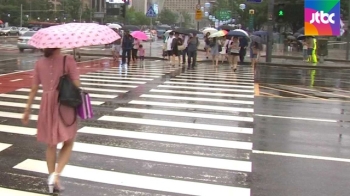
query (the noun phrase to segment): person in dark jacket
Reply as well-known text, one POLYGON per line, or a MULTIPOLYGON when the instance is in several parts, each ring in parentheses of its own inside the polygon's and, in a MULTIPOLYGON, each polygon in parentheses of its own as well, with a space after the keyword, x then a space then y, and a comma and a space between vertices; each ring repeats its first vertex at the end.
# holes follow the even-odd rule
POLYGON ((241 64, 242 63, 244 62, 244 59, 246 55, 246 50, 248 46, 248 42, 247 38, 243 37, 241 39, 240 37, 239 44, 240 42, 239 48, 240 46, 239 56, 241 64))
POLYGON ((130 65, 131 56, 131 52, 133 48, 133 44, 134 40, 132 36, 131 36, 129 31, 127 30, 126 30, 122 39, 122 63, 123 65, 126 64, 126 56, 127 58, 127 65, 130 65))
POLYGON ((195 35, 190 34, 187 43, 188 62, 188 69, 193 69, 195 67, 197 59, 197 52, 199 44, 200 44, 199 41, 198 37, 195 35), (192 64, 191 62, 192 59, 192 64))

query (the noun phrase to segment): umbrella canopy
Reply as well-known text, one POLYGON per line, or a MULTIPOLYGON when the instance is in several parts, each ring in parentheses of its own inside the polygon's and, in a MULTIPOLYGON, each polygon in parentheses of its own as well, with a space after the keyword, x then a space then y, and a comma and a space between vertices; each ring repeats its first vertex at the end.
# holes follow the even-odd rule
POLYGON ((210 35, 209 38, 218 37, 222 37, 227 35, 228 33, 228 32, 224 30, 221 30, 217 32, 210 35))
POLYGON ((107 26, 113 29, 120 29, 123 27, 121 25, 117 24, 110 24, 107 26))
POLYGON ((290 35, 286 37, 288 38, 287 39, 291 40, 295 40, 296 38, 294 36, 290 35))
POLYGON ((300 34, 304 34, 304 27, 303 27, 299 29, 296 33, 300 34))
POLYGON ((236 28, 237 27, 226 25, 221 25, 223 26, 219 26, 218 29, 223 30, 230 31, 231 30, 235 30, 236 28))
POLYGON ((252 35, 261 35, 265 36, 269 33, 266 31, 256 31, 252 33, 254 34, 252 35))
POLYGON ((168 37, 170 33, 171 32, 174 30, 167 30, 164 34, 165 37, 168 37))
POLYGON ((195 29, 182 28, 178 28, 173 31, 181 34, 191 34, 189 33, 196 34, 201 34, 201 32, 195 29))
POLYGON ((235 29, 237 30, 233 30, 229 31, 228 35, 230 36, 241 37, 249 37, 248 33, 243 30, 239 29, 235 29))
POLYGON ((3 24, 3 22, 4 21, 0 20, 0 24, 3 24))
POLYGON ((143 32, 141 31, 135 31, 131 33, 131 36, 139 40, 148 40, 148 36, 143 32))
POLYGON ((251 41, 252 42, 256 42, 260 44, 262 44, 262 38, 259 36, 253 35, 250 37, 251 41))
POLYGON ((306 36, 301 34, 301 36, 300 34, 297 38, 297 40, 304 40, 308 37, 310 37, 314 38, 314 36, 306 36))
POLYGON ((122 30, 136 31, 140 31, 140 28, 134 25, 124 25, 122 28, 122 30))
POLYGON ((203 34, 207 34, 208 33, 212 34, 218 32, 218 30, 214 28, 207 28, 203 30, 203 34))
POLYGON ((87 46, 107 44, 114 42, 116 40, 120 39, 120 36, 114 31, 110 28, 104 25, 100 25, 93 23, 69 23, 67 24, 59 25, 41 29, 33 35, 28 44, 40 49, 47 48, 75 48, 87 46))

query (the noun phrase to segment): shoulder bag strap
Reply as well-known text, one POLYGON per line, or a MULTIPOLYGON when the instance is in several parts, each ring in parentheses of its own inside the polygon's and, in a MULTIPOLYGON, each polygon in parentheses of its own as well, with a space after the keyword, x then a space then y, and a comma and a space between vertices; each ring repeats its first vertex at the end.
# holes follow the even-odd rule
POLYGON ((66 57, 67 57, 65 54, 63 61, 63 75, 67 74, 66 73, 66 69, 65 71, 66 65, 66 57))

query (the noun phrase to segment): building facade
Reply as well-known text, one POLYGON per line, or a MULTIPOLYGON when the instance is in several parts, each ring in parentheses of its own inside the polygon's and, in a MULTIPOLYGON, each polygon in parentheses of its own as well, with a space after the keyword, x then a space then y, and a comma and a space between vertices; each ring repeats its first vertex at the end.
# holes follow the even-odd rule
MULTIPOLYGON (((171 10, 171 11, 176 13, 180 13, 183 11, 189 14, 191 18, 191 24, 195 25, 198 22, 195 20, 195 16, 196 6, 198 4, 198 0, 165 0, 163 5, 163 9, 164 8, 171 10)), ((204 4, 204 3, 205 2, 201 3, 204 4)))

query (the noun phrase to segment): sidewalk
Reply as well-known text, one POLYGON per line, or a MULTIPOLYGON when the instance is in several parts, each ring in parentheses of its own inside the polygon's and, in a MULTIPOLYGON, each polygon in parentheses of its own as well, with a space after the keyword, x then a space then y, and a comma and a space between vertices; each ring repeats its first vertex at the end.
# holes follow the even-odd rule
MULTIPOLYGON (((266 53, 263 51, 260 60, 260 64, 275 66, 300 67, 312 67, 313 65, 309 63, 302 61, 302 57, 301 53, 297 52, 291 52, 281 53, 275 52, 272 56, 272 62, 267 64, 265 60, 266 53)), ((320 62, 316 65, 319 67, 340 68, 350 68, 350 61, 348 62, 344 60, 338 59, 329 59, 325 58, 325 62, 321 63, 320 62)), ((110 50, 106 49, 107 50, 102 50, 98 48, 91 48, 88 50, 80 50, 81 56, 112 56, 110 50)), ((146 57, 152 59, 163 59, 162 54, 162 47, 157 47, 150 50, 146 50, 146 57)), ((204 62, 211 62, 211 57, 209 57, 209 60, 207 59, 204 51, 198 51, 198 56, 196 60, 204 62)), ((249 53, 247 53, 246 59, 250 62, 249 53)), ((334 56, 338 56, 343 54, 334 54, 334 56)), ((221 63, 221 58, 220 61, 221 63)))

